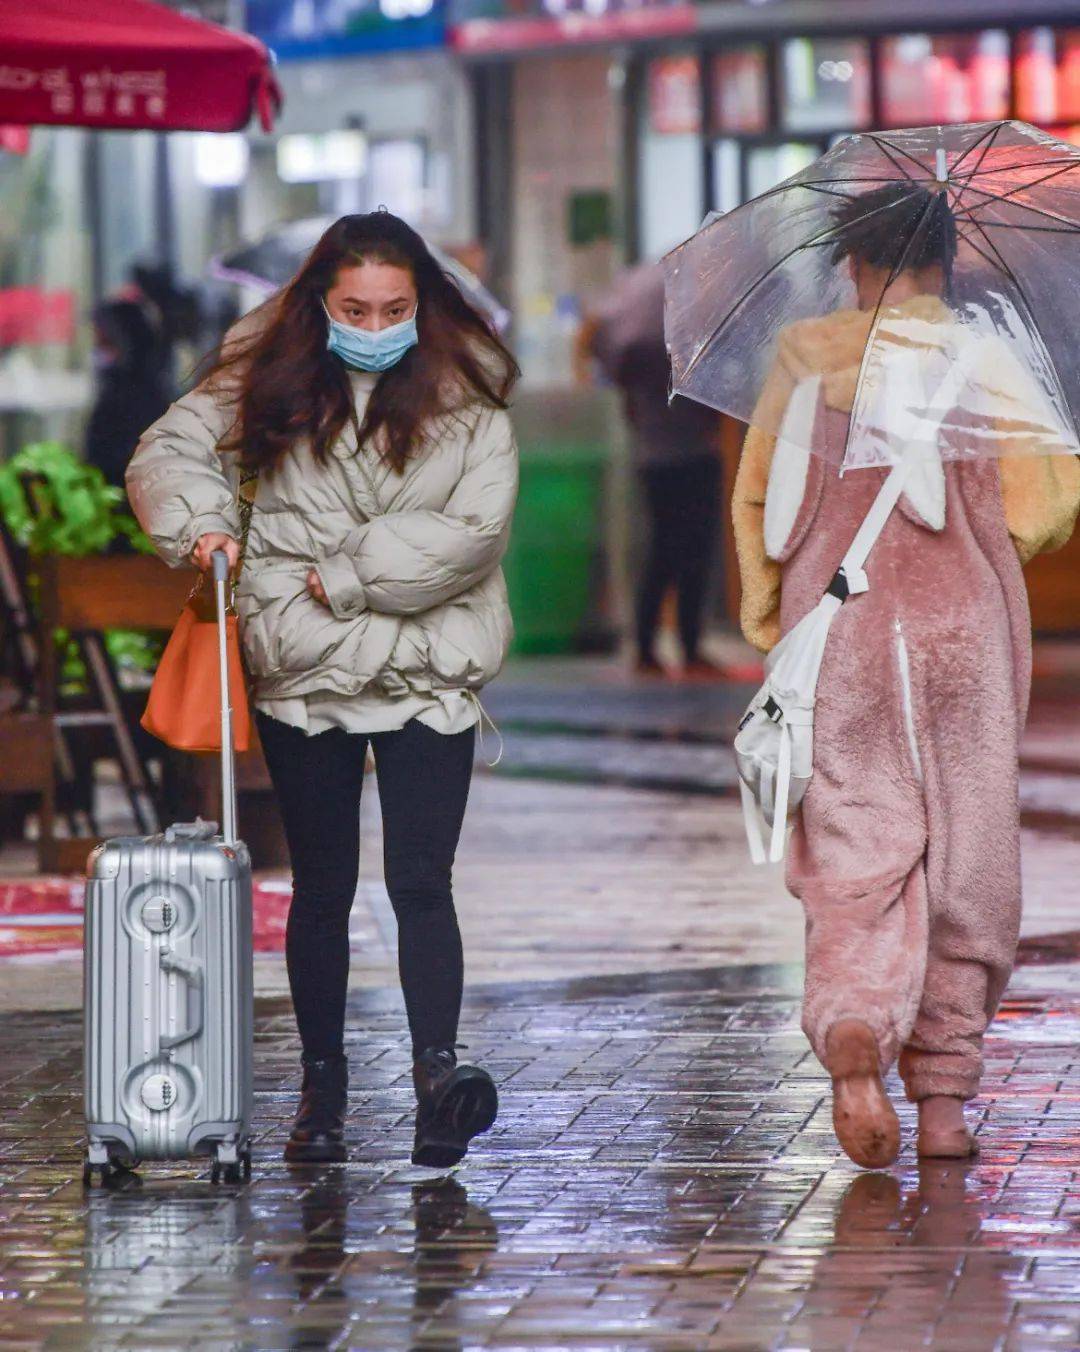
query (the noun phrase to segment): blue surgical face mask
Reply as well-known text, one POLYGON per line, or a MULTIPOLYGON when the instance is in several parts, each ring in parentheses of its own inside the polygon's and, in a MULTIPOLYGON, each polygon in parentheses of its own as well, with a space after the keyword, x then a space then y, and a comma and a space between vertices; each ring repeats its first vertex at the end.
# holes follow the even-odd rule
POLYGON ((361 371, 381 373, 395 366, 411 348, 418 344, 417 309, 409 319, 378 331, 372 331, 341 323, 333 318, 324 304, 329 326, 327 347, 348 365, 361 371))

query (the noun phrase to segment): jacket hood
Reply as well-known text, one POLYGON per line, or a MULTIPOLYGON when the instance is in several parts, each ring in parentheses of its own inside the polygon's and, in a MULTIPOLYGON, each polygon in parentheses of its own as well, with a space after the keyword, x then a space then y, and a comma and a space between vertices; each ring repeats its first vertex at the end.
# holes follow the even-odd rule
MULTIPOLYGON (((844 310, 796 322, 782 332, 779 342, 779 358, 795 382, 814 375, 821 375, 824 401, 830 407, 850 414, 874 315, 873 311, 844 310)), ((940 340, 939 326, 952 322, 953 316, 947 305, 936 295, 918 295, 896 306, 882 307, 878 331, 889 330, 889 342, 923 347, 936 345, 940 340)))

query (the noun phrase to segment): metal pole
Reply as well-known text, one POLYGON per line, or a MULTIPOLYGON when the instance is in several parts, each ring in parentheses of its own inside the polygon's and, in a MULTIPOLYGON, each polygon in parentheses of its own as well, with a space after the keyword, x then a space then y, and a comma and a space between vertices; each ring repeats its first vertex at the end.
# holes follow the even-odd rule
POLYGON ((106 254, 105 225, 102 196, 102 171, 100 133, 89 131, 85 133, 84 145, 85 149, 83 165, 87 220, 87 230, 90 247, 91 304, 95 304, 102 299, 105 287, 106 254))
POLYGON ((154 148, 154 193, 157 246, 156 251, 158 260, 171 276, 175 273, 177 260, 176 235, 168 133, 156 133, 154 148))
POLYGON ((222 769, 222 837, 227 844, 237 843, 237 806, 232 714, 227 641, 227 617, 228 605, 226 591, 229 569, 227 554, 217 550, 213 555, 213 572, 217 604, 221 709, 222 769))

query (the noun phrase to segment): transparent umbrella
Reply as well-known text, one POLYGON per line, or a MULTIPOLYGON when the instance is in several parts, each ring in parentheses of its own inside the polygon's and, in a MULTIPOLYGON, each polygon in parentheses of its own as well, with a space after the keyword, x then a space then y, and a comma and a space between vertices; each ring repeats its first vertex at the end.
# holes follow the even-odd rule
MULTIPOLYGON (((251 287, 270 295, 292 279, 335 218, 319 216, 283 223, 256 240, 241 244, 214 259, 210 266, 211 273, 220 279, 251 287)), ((484 285, 474 273, 444 251, 426 241, 433 256, 466 297, 488 320, 498 333, 504 332, 510 323, 510 313, 484 285)))
POLYGON ((848 136, 814 164, 772 190, 707 225, 666 258, 665 326, 675 393, 686 395, 796 443, 844 468, 890 464, 919 443, 943 458, 1080 452, 1080 150, 1021 122, 996 122, 848 136), (791 418, 792 396, 809 374, 800 360, 828 315, 834 332, 838 314, 861 356, 856 368, 828 371, 826 398, 849 415, 845 437, 830 431, 828 418, 791 418))

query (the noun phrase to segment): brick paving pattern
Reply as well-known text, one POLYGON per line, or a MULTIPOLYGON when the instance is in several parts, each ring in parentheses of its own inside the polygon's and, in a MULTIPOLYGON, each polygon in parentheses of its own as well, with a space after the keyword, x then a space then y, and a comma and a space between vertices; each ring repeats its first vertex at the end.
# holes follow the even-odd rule
POLYGON ((350 1165, 340 1169, 291 1170, 279 1160, 293 1101, 297 1052, 287 1005, 260 1001, 257 1035, 256 1173, 250 1186, 214 1188, 199 1167, 147 1165, 140 1184, 84 1193, 80 1181, 79 1029, 77 1015, 8 1015, 1 1021, 0 1346, 75 1348, 341 1348, 972 1349, 1075 1349, 1080 1343, 1080 992, 1064 997, 1057 969, 1032 969, 994 1027, 979 1128, 982 1155, 975 1165, 916 1164, 910 1145, 891 1174, 863 1175, 839 1156, 829 1129, 827 1083, 797 1028, 797 970, 781 965, 475 988, 462 1036, 501 1082, 501 1120, 454 1176, 440 1177, 407 1166, 411 1105, 398 1000, 385 992, 359 992, 351 1001, 350 1165))
POLYGON ((501 1118, 458 1170, 445 1177, 410 1167, 412 1099, 400 997, 393 988, 394 926, 379 876, 375 794, 367 794, 362 882, 354 917, 354 990, 350 1000, 350 1163, 341 1169, 291 1170, 280 1160, 296 1094, 298 1050, 278 957, 258 961, 256 1159, 251 1185, 214 1187, 199 1165, 150 1165, 114 1188, 83 1192, 80 1017, 75 963, 0 964, 0 1018, 0 1349, 115 1349, 527 1349, 808 1352, 1030 1352, 1080 1348, 1080 933, 1073 880, 1080 865, 1080 726, 1075 719, 1075 672, 1042 684, 1026 739, 1023 785, 1026 908, 1021 963, 989 1043, 985 1092, 972 1109, 982 1153, 973 1164, 918 1164, 912 1148, 913 1111, 901 1107, 907 1144, 896 1169, 864 1175, 840 1155, 831 1131, 827 1080, 798 1029, 800 919, 777 870, 754 870, 746 863, 725 738, 747 692, 736 687, 635 686, 598 664, 565 672, 551 665, 497 687, 488 703, 511 737, 505 775, 478 777, 456 878, 471 983, 462 1038, 500 1082, 501 1118))

